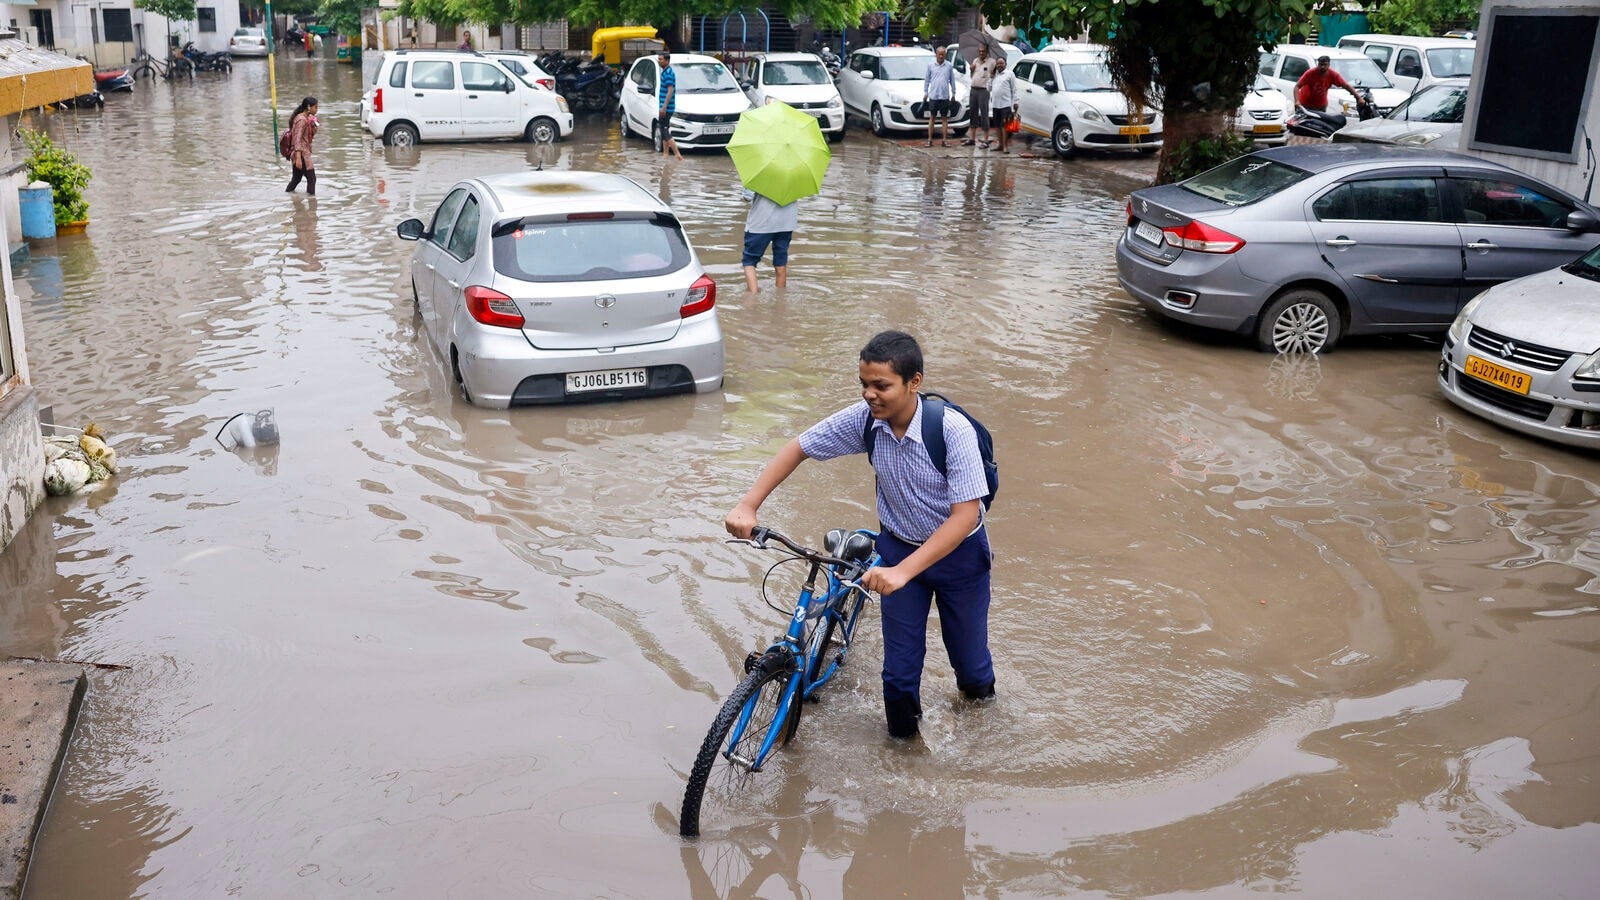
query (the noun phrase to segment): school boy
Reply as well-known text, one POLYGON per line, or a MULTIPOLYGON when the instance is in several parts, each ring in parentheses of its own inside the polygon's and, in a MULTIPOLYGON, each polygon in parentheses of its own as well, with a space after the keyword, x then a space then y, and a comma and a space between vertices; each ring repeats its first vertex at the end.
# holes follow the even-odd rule
POLYGON ((962 693, 970 700, 985 701, 995 697, 993 665, 987 638, 992 556, 980 503, 988 490, 975 432, 965 417, 947 408, 943 418, 947 476, 940 473, 921 441, 923 355, 914 337, 887 330, 874 336, 860 352, 858 369, 863 401, 838 411, 793 439, 770 460, 748 493, 726 517, 725 528, 736 537, 749 539, 761 503, 806 459, 824 460, 867 451, 864 435, 868 422, 876 430, 871 460, 876 476, 880 535, 877 546, 884 563, 866 572, 862 585, 880 594, 884 643, 883 690, 889 735, 898 738, 915 737, 921 712, 920 693, 930 603, 938 602, 943 641, 962 693))

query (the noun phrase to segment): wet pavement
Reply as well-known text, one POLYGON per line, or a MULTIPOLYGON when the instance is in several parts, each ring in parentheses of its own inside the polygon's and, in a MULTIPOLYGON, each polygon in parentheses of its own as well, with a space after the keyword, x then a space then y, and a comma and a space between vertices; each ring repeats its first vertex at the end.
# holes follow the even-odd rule
MULTIPOLYGON (((0 654, 93 662, 89 694, 33 859, 27 898, 285 896, 1238 896, 1272 890, 1316 896, 1588 896, 1600 873, 1600 537, 1600 461, 1517 436, 1455 410, 1435 389, 1436 341, 1353 341, 1323 359, 1281 359, 1156 322, 1116 287, 1112 249, 1149 158, 1012 159, 881 141, 855 128, 837 152, 823 195, 804 204, 786 293, 743 294, 738 271, 742 207, 731 163, 716 153, 666 165, 605 117, 581 119, 574 140, 549 149, 514 143, 385 150, 359 132, 359 74, 353 67, 296 59, 278 65, 280 109, 311 92, 321 98, 317 199, 283 195, 262 61, 239 60, 233 73, 111 97, 104 110, 50 115, 50 132, 93 167, 89 233, 43 245, 16 267, 34 383, 60 423, 99 422, 123 463, 113 484, 87 497, 48 500, 0 560, 0 654), (996 706, 963 709, 936 640, 924 686, 924 738, 907 748, 882 737, 876 626, 741 810, 684 843, 674 821, 687 768, 744 655, 783 628, 754 589, 772 558, 722 543, 720 521, 771 452, 815 418, 854 400, 854 356, 870 333, 891 325, 917 334, 928 352, 928 383, 978 412, 996 435, 1003 480, 994 511, 996 706), (718 285, 729 372, 721 394, 561 409, 477 410, 455 399, 413 316, 398 221, 427 214, 456 177, 539 165, 623 171, 671 201, 718 285), (274 408, 282 446, 228 453, 212 436, 233 413, 274 408)), ((797 536, 874 522, 865 460, 807 464, 763 508, 763 520, 797 536)))

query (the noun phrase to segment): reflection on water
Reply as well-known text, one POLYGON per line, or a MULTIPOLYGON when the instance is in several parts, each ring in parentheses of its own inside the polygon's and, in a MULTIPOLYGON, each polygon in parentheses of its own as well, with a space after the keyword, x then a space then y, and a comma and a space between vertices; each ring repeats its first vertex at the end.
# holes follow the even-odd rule
MULTIPOLYGON (((1436 395, 1432 344, 1351 345, 1325 357, 1271 357, 1160 326, 1117 289, 1110 254, 1144 161, 935 155, 854 133, 836 149, 825 192, 802 203, 788 290, 738 290, 744 204, 732 164, 715 152, 667 163, 603 118, 581 120, 575 141, 383 148, 359 132, 360 72, 325 60, 279 60, 280 97, 322 97, 318 197, 284 196, 262 65, 112 97, 104 111, 37 121, 96 170, 88 235, 38 246, 16 267, 34 379, 59 422, 100 421, 123 462, 113 490, 48 501, 0 563, 0 650, 129 666, 95 678, 30 879, 30 896, 314 896, 351 891, 423 896, 941 896, 1297 890, 1316 896, 1415 894, 1574 894, 1594 881, 1597 818, 1595 648, 1600 646, 1600 472, 1588 456, 1531 442, 1460 414, 1436 395), (772 560, 722 543, 720 521, 772 452, 808 423, 855 398, 855 357, 867 335, 893 325, 923 339, 929 384, 979 412, 996 436, 1006 480, 991 521, 998 568, 992 629, 1002 702, 977 710, 960 703, 940 647, 930 648, 922 740, 905 747, 883 739, 875 624, 744 807, 685 845, 672 822, 689 762, 746 653, 784 628, 756 591, 772 560), (460 402, 418 326, 396 223, 427 216, 457 177, 540 167, 620 171, 670 200, 721 292, 729 377, 721 394, 558 409, 480 410, 460 402), (239 410, 272 407, 287 442, 229 454, 213 440, 217 424, 239 410)), ((800 536, 875 522, 866 462, 807 463, 762 509, 766 521, 800 536)))

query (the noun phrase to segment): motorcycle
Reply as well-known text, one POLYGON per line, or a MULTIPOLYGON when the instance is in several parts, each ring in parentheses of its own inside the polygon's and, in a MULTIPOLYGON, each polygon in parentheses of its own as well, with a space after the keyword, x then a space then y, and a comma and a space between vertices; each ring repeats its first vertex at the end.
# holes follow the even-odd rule
POLYGON ((129 69, 125 67, 115 69, 97 70, 93 72, 97 92, 133 91, 134 80, 129 69))
POLYGON ((819 38, 814 36, 810 46, 809 51, 823 62, 831 78, 837 81, 843 62, 840 56, 832 52, 830 47, 821 43, 819 38))
MULTIPOLYGON (((1345 114, 1313 110, 1298 104, 1295 112, 1286 123, 1290 133, 1301 136, 1328 139, 1349 122, 1345 114)), ((1355 95, 1359 119, 1363 121, 1376 117, 1377 113, 1369 90, 1365 88, 1356 88, 1355 95)))
POLYGON ((200 50, 191 42, 186 42, 182 49, 183 56, 190 60, 196 71, 218 71, 231 72, 231 55, 226 51, 208 53, 200 50))
POLYGON ((606 111, 620 96, 622 74, 603 61, 592 61, 579 67, 563 67, 562 71, 554 73, 557 83, 557 91, 576 108, 593 111, 606 111))

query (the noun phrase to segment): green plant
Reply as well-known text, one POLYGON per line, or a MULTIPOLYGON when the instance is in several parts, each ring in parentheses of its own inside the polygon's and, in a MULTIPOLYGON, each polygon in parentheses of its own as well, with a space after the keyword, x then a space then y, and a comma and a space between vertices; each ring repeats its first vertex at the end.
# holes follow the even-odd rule
POLYGON ((52 185, 56 224, 61 225, 88 219, 88 203, 84 196, 84 189, 92 176, 90 168, 80 162, 74 154, 55 145, 48 135, 39 131, 20 129, 18 132, 29 152, 26 164, 30 181, 43 181, 52 185))
POLYGON ((1170 181, 1180 181, 1215 167, 1255 149, 1251 140, 1230 130, 1220 134, 1182 140, 1172 148, 1169 164, 1170 181))

